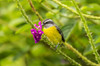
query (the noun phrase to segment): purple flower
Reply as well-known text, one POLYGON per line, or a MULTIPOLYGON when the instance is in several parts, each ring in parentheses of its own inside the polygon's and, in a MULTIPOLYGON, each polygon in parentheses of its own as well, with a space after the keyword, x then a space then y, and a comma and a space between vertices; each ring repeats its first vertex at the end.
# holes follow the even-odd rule
POLYGON ((34 29, 31 29, 31 33, 33 34, 33 37, 35 41, 35 43, 38 43, 40 40, 43 33, 42 28, 41 22, 40 20, 38 24, 40 25, 38 27, 35 23, 34 25, 37 29, 38 30, 34 29))

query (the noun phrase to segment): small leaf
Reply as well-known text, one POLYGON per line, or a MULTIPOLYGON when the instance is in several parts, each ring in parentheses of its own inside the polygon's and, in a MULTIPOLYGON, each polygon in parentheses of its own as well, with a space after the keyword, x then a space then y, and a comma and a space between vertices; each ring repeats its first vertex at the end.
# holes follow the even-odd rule
POLYGON ((26 30, 30 30, 31 28, 29 24, 27 24, 23 26, 18 30, 17 29, 16 34, 26 31, 26 30))
POLYGON ((95 39, 95 43, 100 43, 100 36, 98 35, 95 39))
POLYGON ((100 35, 100 25, 90 24, 89 23, 89 27, 91 31, 92 32, 97 35, 100 35))
POLYGON ((92 14, 95 13, 93 14, 98 15, 99 12, 94 12, 96 11, 100 11, 100 5, 96 4, 90 4, 86 6, 82 6, 81 11, 88 14, 92 14))
MULTIPOLYGON (((83 55, 85 55, 85 56, 89 54, 93 53, 93 51, 90 44, 89 44, 85 50, 84 51, 83 55)), ((96 49, 100 50, 100 43, 97 43, 96 45, 95 43, 96 49)))
POLYGON ((50 12, 48 12, 47 14, 46 12, 46 17, 49 18, 53 18, 54 14, 50 12))
POLYGON ((48 4, 54 8, 57 8, 59 5, 52 1, 48 0, 47 0, 48 4))

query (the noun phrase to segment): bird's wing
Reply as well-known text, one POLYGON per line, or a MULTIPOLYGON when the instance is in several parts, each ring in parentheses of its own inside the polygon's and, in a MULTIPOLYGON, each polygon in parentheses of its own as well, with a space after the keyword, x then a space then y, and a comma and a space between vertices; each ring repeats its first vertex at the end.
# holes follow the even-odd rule
POLYGON ((56 25, 55 26, 56 28, 61 35, 62 37, 62 41, 65 42, 65 40, 62 32, 60 28, 56 25))

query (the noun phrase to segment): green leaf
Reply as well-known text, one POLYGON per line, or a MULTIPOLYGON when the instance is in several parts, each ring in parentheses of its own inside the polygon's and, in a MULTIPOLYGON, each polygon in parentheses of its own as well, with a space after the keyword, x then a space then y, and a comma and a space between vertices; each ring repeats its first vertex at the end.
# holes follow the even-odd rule
POLYGON ((90 24, 89 23, 89 27, 91 31, 91 32, 97 35, 100 35, 100 25, 90 24))
POLYGON ((61 29, 64 35, 65 40, 67 41, 71 34, 76 25, 77 21, 76 23, 73 19, 70 19, 65 26, 64 25, 61 29))
POLYGON ((48 12, 47 14, 46 12, 46 17, 49 18, 53 18, 54 14, 52 12, 48 12))
POLYGON ((14 54, 14 52, 12 51, 2 51, 4 52, 0 53, 0 60, 1 60, 5 58, 10 55, 14 54))
MULTIPOLYGON (((85 55, 85 56, 93 53, 90 43, 85 50, 84 49, 83 55, 85 55)), ((95 43, 96 49, 100 50, 100 43, 97 43, 96 45, 95 43)))
POLYGON ((9 24, 9 26, 14 27, 15 27, 23 23, 26 23, 23 21, 26 21, 22 18, 17 18, 19 19, 12 20, 9 24))
POLYGON ((27 30, 30 30, 31 28, 29 24, 27 24, 21 27, 21 28, 16 31, 16 34, 23 32, 27 30))
POLYGON ((100 35, 98 35, 95 39, 95 43, 100 43, 100 35))

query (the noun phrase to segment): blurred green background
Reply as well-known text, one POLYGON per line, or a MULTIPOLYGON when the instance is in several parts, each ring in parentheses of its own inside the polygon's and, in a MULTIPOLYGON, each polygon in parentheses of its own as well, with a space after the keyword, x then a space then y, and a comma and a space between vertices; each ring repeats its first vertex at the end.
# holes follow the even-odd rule
MULTIPOLYGON (((11 0, 0 0, 0 66, 72 66, 65 58, 54 50, 51 49, 48 44, 44 43, 42 39, 39 43, 35 44, 34 41, 33 37, 30 31, 31 27, 30 25, 26 23, 26 20, 25 20, 17 6, 16 2, 11 0)), ((89 42, 88 43, 88 38, 82 24, 81 20, 74 14, 68 10, 60 6, 51 0, 32 0, 35 7, 42 17, 45 19, 49 18, 53 20, 61 29, 67 42, 77 49, 80 52, 85 56, 92 61, 96 62, 94 55, 92 53, 89 42)), ((98 16, 100 16, 100 0, 76 0, 80 8, 83 13, 98 16)), ((100 20, 88 19, 86 17, 89 28, 91 31, 94 41, 95 44, 98 49, 99 54, 100 52, 100 20)), ((25 11, 28 16, 32 21, 34 24, 39 22, 38 17, 33 13, 31 8, 27 0, 20 0, 20 2, 25 11)), ((74 59, 78 62, 82 64, 84 66, 86 66, 85 62, 84 62, 75 54, 71 51, 67 49, 63 49, 63 53, 64 52, 74 59)), ((67 5, 72 8, 75 9, 73 3, 69 0, 61 0, 59 1, 66 5, 67 5)))

